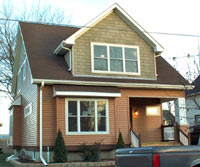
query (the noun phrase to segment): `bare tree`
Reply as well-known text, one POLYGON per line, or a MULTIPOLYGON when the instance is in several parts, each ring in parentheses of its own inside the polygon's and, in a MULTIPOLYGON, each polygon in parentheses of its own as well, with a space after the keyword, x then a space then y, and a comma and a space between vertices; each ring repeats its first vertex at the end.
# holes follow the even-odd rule
POLYGON ((42 5, 40 1, 40 0, 35 3, 34 4, 34 0, 30 11, 27 10, 27 1, 24 0, 23 4, 25 9, 21 10, 20 9, 21 13, 17 12, 19 14, 15 14, 14 9, 10 0, 6 2, 8 4, 4 3, 1 5, 0 14, 0 93, 4 93, 12 100, 11 92, 12 80, 14 64, 15 56, 16 36, 17 32, 17 28, 18 22, 14 20, 29 21, 40 22, 44 23, 45 22, 52 23, 57 23, 62 24, 65 20, 65 23, 69 24, 71 18, 65 19, 64 11, 56 9, 52 9, 51 5, 46 5, 48 4, 42 5))

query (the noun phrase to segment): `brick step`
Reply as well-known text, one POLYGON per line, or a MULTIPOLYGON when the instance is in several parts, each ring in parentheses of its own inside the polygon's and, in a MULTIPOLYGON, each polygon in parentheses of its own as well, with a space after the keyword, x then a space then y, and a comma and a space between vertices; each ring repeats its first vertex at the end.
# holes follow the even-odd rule
POLYGON ((144 147, 160 146, 178 146, 182 145, 178 142, 145 142, 141 143, 141 146, 144 147))

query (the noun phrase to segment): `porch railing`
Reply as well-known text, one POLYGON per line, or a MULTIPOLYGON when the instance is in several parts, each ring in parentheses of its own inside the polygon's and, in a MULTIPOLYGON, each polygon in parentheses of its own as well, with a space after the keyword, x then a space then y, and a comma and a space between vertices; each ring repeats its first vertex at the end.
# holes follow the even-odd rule
POLYGON ((182 144, 186 146, 189 145, 189 136, 186 135, 181 129, 177 128, 178 129, 179 139, 179 140, 181 143, 182 144))
POLYGON ((129 130, 131 131, 131 145, 134 147, 141 147, 140 139, 140 135, 138 135, 132 130, 134 129, 129 130))

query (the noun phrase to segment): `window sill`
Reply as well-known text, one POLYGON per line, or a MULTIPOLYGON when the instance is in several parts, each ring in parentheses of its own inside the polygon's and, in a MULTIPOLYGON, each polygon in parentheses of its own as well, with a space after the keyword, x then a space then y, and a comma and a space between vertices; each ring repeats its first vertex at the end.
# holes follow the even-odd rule
POLYGON ((109 135, 109 132, 66 132, 66 135, 109 135))
POLYGON ((112 74, 125 75, 137 75, 137 76, 141 75, 140 71, 139 73, 127 72, 118 72, 106 71, 102 71, 92 70, 92 73, 105 74, 112 74))

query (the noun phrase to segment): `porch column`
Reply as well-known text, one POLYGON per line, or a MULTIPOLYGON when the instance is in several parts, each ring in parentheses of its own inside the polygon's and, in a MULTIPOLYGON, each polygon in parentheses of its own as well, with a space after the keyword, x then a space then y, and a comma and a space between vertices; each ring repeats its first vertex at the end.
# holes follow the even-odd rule
POLYGON ((187 120, 186 117, 187 116, 186 113, 187 112, 186 109, 185 98, 178 98, 174 101, 175 103, 175 118, 176 124, 186 126, 184 125, 188 126, 187 120))
POLYGON ((190 145, 189 130, 189 124, 187 122, 186 115, 186 111, 187 113, 185 102, 185 98, 177 98, 175 101, 175 117, 176 125, 178 129, 176 129, 175 138, 177 140, 180 142, 184 145, 190 145), (182 132, 176 130, 180 129, 182 132))

